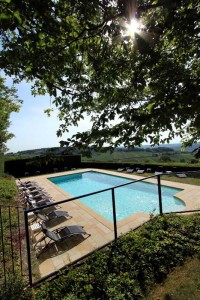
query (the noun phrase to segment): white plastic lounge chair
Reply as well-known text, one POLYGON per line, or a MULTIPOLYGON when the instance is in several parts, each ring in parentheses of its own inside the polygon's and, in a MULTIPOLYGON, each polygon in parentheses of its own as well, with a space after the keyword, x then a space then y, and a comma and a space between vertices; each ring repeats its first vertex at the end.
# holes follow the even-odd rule
POLYGON ((134 171, 134 169, 132 168, 128 168, 127 170, 126 168, 126 173, 133 173, 134 171))
POLYGON ((170 169, 169 171, 165 171, 166 174, 170 174, 173 173, 170 169))
POLYGON ((146 171, 145 170, 139 169, 139 171, 138 169, 136 173, 138 174, 142 174, 146 171))
POLYGON ((186 178, 188 176, 184 173, 177 173, 176 176, 180 178, 186 178))
POLYGON ((155 175, 160 175, 164 173, 162 172, 156 171, 154 174, 155 175))
POLYGON ((121 172, 125 170, 125 168, 118 168, 117 171, 120 172, 121 172))

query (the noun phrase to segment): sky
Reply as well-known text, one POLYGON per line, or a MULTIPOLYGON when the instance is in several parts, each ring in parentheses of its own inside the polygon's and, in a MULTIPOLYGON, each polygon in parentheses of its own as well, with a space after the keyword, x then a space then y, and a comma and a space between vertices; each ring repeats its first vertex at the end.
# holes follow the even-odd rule
MULTIPOLYGON (((7 153, 12 152, 35 149, 53 147, 60 147, 59 141, 66 139, 76 132, 81 128, 81 130, 85 130, 89 129, 89 120, 86 119, 80 122, 79 128, 75 127, 71 127, 68 133, 58 138, 56 132, 59 128, 59 121, 57 117, 58 110, 55 110, 49 118, 43 111, 48 108, 52 108, 50 96, 48 95, 42 96, 38 96, 34 97, 31 93, 31 84, 27 83, 25 81, 17 85, 15 85, 19 98, 23 100, 23 103, 19 112, 17 113, 12 113, 10 118, 11 124, 9 131, 15 135, 15 137, 8 141, 6 145, 8 149, 7 153)), ((6 86, 12 86, 12 79, 7 77, 6 80, 6 86)), ((1 74, 2 77, 6 77, 2 73, 1 74)))
MULTIPOLYGON (((15 153, 19 151, 29 150, 43 148, 56 147, 60 147, 59 140, 65 140, 70 137, 77 132, 87 130, 90 128, 90 121, 86 118, 80 122, 78 127, 73 127, 69 128, 69 132, 58 138, 56 133, 59 128, 59 121, 57 116, 58 110, 55 110, 49 118, 43 111, 48 108, 52 108, 51 100, 49 95, 42 96, 38 96, 34 97, 31 93, 31 84, 24 81, 19 84, 15 85, 19 98, 23 100, 22 107, 18 113, 12 113, 10 118, 11 124, 9 131, 15 135, 15 137, 8 141, 6 145, 8 149, 7 153, 11 152, 15 153)), ((6 77, 6 86, 12 86, 12 78, 6 77)), ((172 139, 171 143, 179 143, 181 139, 177 138, 173 140, 172 139)), ((4 77, 6 76, 1 71, 1 76, 4 77)))

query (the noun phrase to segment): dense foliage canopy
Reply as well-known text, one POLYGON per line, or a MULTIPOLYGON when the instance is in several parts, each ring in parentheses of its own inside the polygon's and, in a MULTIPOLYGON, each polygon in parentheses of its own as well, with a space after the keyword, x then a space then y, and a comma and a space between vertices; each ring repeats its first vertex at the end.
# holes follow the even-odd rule
POLYGON ((20 107, 21 101, 22 100, 19 100, 14 87, 10 88, 5 85, 5 79, 0 77, 0 154, 2 154, 7 149, 6 146, 6 142, 13 137, 13 134, 8 131, 10 124, 10 114, 13 112, 18 112, 20 107))
POLYGON ((199 26, 198 22, 200 9, 198 0, 93 0, 89 1, 83 0, 34 0, 2 0, 0 19, 1 23, 2 45, 0 56, 0 65, 8 75, 15 75, 18 81, 25 79, 34 82, 33 93, 43 94, 47 92, 53 97, 55 105, 59 108, 59 117, 62 123, 57 133, 59 137, 72 125, 77 125, 82 118, 91 118, 91 127, 90 131, 78 133, 62 145, 72 143, 82 147, 89 145, 96 147, 102 147, 105 143, 114 146, 122 145, 129 146, 139 145, 145 141, 156 144, 160 142, 169 141, 178 134, 192 143, 198 141, 200 137, 199 74, 199 54, 198 50, 199 34, 199 26), (136 32, 130 35, 125 28, 133 18, 141 23, 136 32), (169 132, 167 137, 161 136, 164 131, 169 132))

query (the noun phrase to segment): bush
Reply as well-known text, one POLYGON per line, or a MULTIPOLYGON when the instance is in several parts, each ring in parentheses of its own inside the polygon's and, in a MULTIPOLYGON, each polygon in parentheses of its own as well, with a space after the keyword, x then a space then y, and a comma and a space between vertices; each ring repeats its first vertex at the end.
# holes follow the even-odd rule
POLYGON ((170 162, 172 161, 172 160, 170 156, 166 155, 161 155, 159 159, 160 162, 167 162, 165 163, 170 162))
POLYGON ((28 289, 25 288, 25 284, 22 278, 16 274, 14 275, 8 277, 10 278, 7 278, 7 282, 5 286, 0 286, 0 299, 3 300, 24 300, 28 300, 32 299, 32 292, 30 288, 28 289))
POLYGON ((185 163, 186 162, 185 159, 180 159, 180 160, 181 163, 185 163))

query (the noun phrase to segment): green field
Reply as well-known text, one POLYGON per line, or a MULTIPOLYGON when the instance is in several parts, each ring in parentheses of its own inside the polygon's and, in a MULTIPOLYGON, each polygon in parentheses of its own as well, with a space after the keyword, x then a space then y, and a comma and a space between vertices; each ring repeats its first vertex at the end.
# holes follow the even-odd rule
POLYGON ((156 150, 151 152, 147 151, 129 151, 131 152, 123 151, 116 151, 116 150, 112 153, 108 151, 105 153, 93 152, 91 157, 82 156, 82 161, 108 162, 127 163, 159 163, 163 162, 172 163, 190 163, 195 159, 194 154, 186 152, 170 151, 163 151, 161 152, 156 150))

